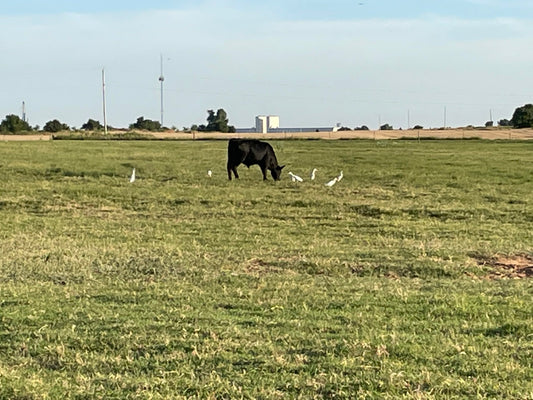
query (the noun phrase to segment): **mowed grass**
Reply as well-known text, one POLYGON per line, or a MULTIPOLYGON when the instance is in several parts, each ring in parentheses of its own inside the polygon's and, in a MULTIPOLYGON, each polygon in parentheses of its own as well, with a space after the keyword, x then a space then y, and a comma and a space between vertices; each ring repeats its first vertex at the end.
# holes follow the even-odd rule
POLYGON ((483 261, 498 256, 533 256, 533 144, 526 142, 450 141, 271 141, 281 164, 287 164, 280 182, 262 182, 259 167, 240 167, 241 180, 229 182, 225 172, 227 141, 175 141, 0 143, 0 399, 88 398, 265 398, 418 398, 422 399, 475 398, 533 398, 533 288, 531 279, 492 279, 495 267, 483 261), (343 170, 345 179, 329 189, 323 184, 343 170), (306 179, 301 185, 288 180, 288 170, 306 179), (130 185, 127 178, 135 166, 138 180, 130 185), (313 167, 319 168, 315 182, 307 179, 313 167))

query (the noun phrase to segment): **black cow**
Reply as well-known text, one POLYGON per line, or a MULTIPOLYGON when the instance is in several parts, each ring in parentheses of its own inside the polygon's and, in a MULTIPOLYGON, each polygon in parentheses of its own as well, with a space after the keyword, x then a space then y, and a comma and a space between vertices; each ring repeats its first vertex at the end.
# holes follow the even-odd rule
POLYGON ((241 163, 245 164, 248 168, 252 165, 256 164, 260 166, 263 176, 263 180, 267 180, 266 173, 266 169, 270 170, 273 180, 280 180, 281 171, 285 166, 279 166, 272 146, 268 143, 257 140, 235 139, 230 139, 228 146, 228 156, 227 169, 229 181, 233 178, 231 174, 232 170, 236 178, 239 178, 237 168, 241 163))

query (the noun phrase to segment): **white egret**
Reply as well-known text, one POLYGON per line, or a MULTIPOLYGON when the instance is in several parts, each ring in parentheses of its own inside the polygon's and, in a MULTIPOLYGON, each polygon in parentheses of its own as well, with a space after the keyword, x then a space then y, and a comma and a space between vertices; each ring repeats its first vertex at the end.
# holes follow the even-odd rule
POLYGON ((207 175, 210 179, 212 176, 212 171, 210 170, 207 171, 207 175))
POLYGON ((336 177, 334 178, 325 184, 326 186, 330 187, 336 184, 338 180, 338 177, 336 177))
POLYGON ((291 172, 288 172, 289 176, 291 176, 291 180, 294 182, 303 182, 303 179, 300 177, 296 175, 291 172))
POLYGON ((129 182, 132 183, 135 181, 136 177, 135 172, 135 168, 133 168, 131 176, 129 182))
POLYGON ((311 175, 310 179, 313 180, 314 180, 316 176, 316 172, 319 170, 316 168, 314 168, 311 173, 311 175))
POLYGON ((340 174, 337 178, 337 182, 341 181, 343 178, 343 172, 341 169, 340 174))

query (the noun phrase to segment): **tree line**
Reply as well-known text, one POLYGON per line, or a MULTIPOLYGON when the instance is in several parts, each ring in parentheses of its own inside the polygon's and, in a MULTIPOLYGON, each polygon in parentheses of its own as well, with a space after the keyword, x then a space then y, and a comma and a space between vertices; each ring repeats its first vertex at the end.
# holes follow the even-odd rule
MULTIPOLYGON (((32 127, 17 115, 11 114, 5 117, 0 123, 0 133, 5 134, 13 134, 23 132, 28 132, 41 131, 49 133, 55 133, 75 129, 56 119, 46 122, 42 129, 38 126, 32 127)), ((207 124, 194 125, 189 129, 194 131, 235 133, 235 126, 229 125, 229 121, 226 111, 221 108, 216 111, 212 110, 207 110, 207 124)), ((169 129, 162 126, 160 122, 145 118, 141 116, 133 123, 129 125, 129 130, 158 131, 169 129)), ((80 127, 81 130, 90 131, 99 131, 104 130, 104 126, 98 120, 90 119, 80 127)), ((111 131, 115 128, 108 127, 111 131)))
MULTIPOLYGON (((212 110, 207 110, 207 124, 191 125, 190 131, 234 133, 236 127, 229 125, 229 121, 226 111, 221 108, 216 111, 212 110)), ((528 128, 533 127, 533 104, 527 104, 515 109, 511 120, 503 119, 497 122, 500 127, 528 128)), ((23 132, 41 131, 40 126, 32 127, 17 115, 11 114, 5 117, 0 123, 0 134, 13 134, 23 132)), ((169 129, 161 126, 160 122, 148 119, 141 116, 136 122, 129 125, 129 130, 161 131, 169 129)), ((74 129, 54 118, 54 120, 47 121, 41 130, 48 133, 55 133, 74 129)), ((81 130, 92 131, 101 131, 105 127, 98 121, 90 118, 86 123, 81 126, 81 130)), ((393 130, 392 126, 388 124, 381 125, 379 130, 393 130)), ((354 130, 369 130, 368 126, 364 125, 363 126, 354 128, 354 130)), ((485 125, 487 128, 493 126, 493 121, 488 121, 485 125)), ((417 125, 412 129, 423 129, 421 125, 417 125)), ((351 130, 350 128, 342 127, 338 130, 351 130)))

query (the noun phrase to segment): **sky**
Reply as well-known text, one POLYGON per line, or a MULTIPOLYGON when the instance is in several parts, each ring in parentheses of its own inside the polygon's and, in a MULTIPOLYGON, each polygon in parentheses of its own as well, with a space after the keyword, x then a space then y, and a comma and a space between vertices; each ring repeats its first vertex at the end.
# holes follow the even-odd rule
POLYGON ((350 128, 365 125, 374 130, 386 122, 396 128, 483 125, 489 120, 510 119, 516 108, 533 101, 533 1, 529 0, 227 0, 93 0, 89 2, 74 2, 70 0, 27 0, 23 2, 0 1, 0 80, 0 119, 9 114, 21 115, 24 101, 28 120, 33 127, 54 119, 78 128, 90 118, 103 122, 102 70, 105 69, 107 121, 113 127, 127 127, 139 117, 156 120, 161 118, 161 94, 159 78, 163 65, 164 83, 164 126, 181 128, 206 122, 207 110, 223 108, 227 112, 230 124, 240 128, 253 127, 256 115, 279 115, 281 127, 328 127, 339 123, 350 128))

